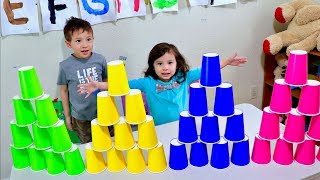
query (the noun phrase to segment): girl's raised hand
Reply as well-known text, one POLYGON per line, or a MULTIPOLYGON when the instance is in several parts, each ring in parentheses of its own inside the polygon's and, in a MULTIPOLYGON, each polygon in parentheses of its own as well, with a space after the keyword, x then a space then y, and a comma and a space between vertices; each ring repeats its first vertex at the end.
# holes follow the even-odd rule
POLYGON ((78 87, 79 89, 76 91, 80 94, 88 93, 87 94, 85 97, 85 98, 89 97, 92 93, 99 89, 99 82, 95 81, 89 76, 88 78, 87 76, 87 79, 89 83, 83 84, 79 84, 78 87))
POLYGON ((237 56, 237 53, 234 53, 231 57, 227 58, 228 64, 228 65, 235 66, 239 66, 246 63, 248 61, 247 58, 248 57, 243 57, 237 56))

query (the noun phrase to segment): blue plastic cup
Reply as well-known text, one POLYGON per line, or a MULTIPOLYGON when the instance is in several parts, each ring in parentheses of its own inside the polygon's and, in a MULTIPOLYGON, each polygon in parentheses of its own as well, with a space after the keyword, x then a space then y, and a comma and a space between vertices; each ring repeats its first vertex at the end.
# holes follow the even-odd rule
POLYGON ((226 127, 224 136, 226 140, 233 141, 233 142, 237 141, 241 141, 245 138, 243 113, 241 110, 237 109, 235 109, 235 113, 234 115, 227 118, 226 127))
POLYGON ((199 140, 192 144, 191 143, 190 158, 190 164, 197 167, 201 167, 207 165, 209 160, 208 159, 207 147, 205 143, 204 143, 199 140))
POLYGON ((202 118, 202 124, 201 129, 200 140, 205 143, 217 143, 220 139, 219 127, 218 118, 217 116, 213 114, 213 111, 209 111, 208 115, 202 118))
POLYGON ((222 80, 221 75, 220 62, 219 55, 216 53, 204 53, 202 57, 202 64, 200 82, 201 86, 208 87, 213 87, 218 86, 221 84, 222 80))
POLYGON ((187 155, 186 148, 185 144, 182 144, 178 142, 178 139, 174 138, 176 139, 172 139, 170 143, 170 150, 169 163, 169 167, 174 170, 181 170, 185 169, 188 165, 188 159, 187 155))
POLYGON ((213 144, 212 149, 210 164, 213 167, 218 169, 222 169, 226 168, 230 165, 229 154, 228 147, 228 143, 225 139, 221 137, 220 141, 217 144, 213 144))
POLYGON ((179 130, 178 137, 179 142, 184 143, 192 143, 196 141, 197 141, 198 137, 197 133, 196 124, 195 118, 189 115, 187 111, 182 111, 180 114, 179 126, 179 130))
POLYGON ((234 114, 234 102, 233 93, 232 84, 223 82, 220 86, 219 85, 216 89, 215 99, 214 106, 214 111, 213 109, 214 114, 218 115, 219 116, 226 116, 226 117, 230 116, 234 114))
POLYGON ((246 137, 242 140, 244 141, 234 142, 233 144, 231 156, 231 161, 234 165, 243 166, 248 165, 250 162, 250 155, 249 144, 249 140, 248 136, 244 136, 246 137))
POLYGON ((206 92, 205 88, 200 86, 200 83, 193 83, 190 85, 189 94, 189 113, 191 116, 195 116, 199 117, 206 116, 208 112, 207 101, 206 92))

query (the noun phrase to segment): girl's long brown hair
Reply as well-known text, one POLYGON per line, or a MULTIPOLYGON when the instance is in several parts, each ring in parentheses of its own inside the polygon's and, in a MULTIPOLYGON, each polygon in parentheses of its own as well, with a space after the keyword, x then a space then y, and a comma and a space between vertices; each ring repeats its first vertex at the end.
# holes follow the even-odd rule
POLYGON ((159 43, 152 48, 149 54, 148 61, 148 67, 146 71, 145 72, 145 77, 151 76, 152 77, 156 80, 159 79, 159 78, 156 73, 153 65, 155 60, 159 58, 165 54, 166 53, 172 53, 175 57, 177 62, 176 73, 173 75, 177 75, 179 73, 178 81, 176 82, 180 83, 184 82, 186 79, 186 75, 190 68, 182 54, 181 54, 177 48, 177 47, 172 44, 166 43, 159 43))

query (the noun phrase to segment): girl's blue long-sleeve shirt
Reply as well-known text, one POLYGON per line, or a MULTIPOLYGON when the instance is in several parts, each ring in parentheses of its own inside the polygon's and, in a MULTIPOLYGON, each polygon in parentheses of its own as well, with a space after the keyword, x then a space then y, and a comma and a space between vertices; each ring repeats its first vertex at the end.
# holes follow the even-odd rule
POLYGON ((154 119, 155 125, 158 125, 174 121, 179 120, 179 113, 185 110, 188 110, 189 94, 189 85, 195 81, 200 79, 201 68, 197 68, 191 70, 187 72, 186 79, 185 81, 181 83, 179 88, 165 90, 161 92, 156 92, 156 84, 164 85, 168 85, 178 80, 177 75, 172 78, 169 82, 164 82, 158 79, 158 80, 153 79, 151 76, 132 80, 129 81, 129 85, 131 89, 138 89, 145 93, 148 105, 150 109, 151 115, 154 119))

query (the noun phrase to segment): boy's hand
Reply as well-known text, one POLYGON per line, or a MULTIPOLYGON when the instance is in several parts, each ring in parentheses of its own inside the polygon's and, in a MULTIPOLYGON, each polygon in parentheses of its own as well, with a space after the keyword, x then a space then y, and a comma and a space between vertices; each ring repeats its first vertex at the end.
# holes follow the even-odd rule
POLYGON ((66 117, 66 122, 67 128, 71 131, 73 131, 71 120, 71 118, 70 117, 66 117))
POLYGON ((234 53, 231 57, 227 58, 227 64, 233 66, 239 66, 246 63, 248 61, 247 58, 248 57, 239 57, 238 58, 237 53, 234 53))
POLYGON ((92 93, 99 89, 99 84, 96 80, 95 82, 90 76, 88 77, 87 78, 87 79, 89 83, 85 84, 79 84, 78 87, 79 89, 76 91, 80 94, 88 93, 87 94, 85 97, 85 98, 89 97, 92 93))

